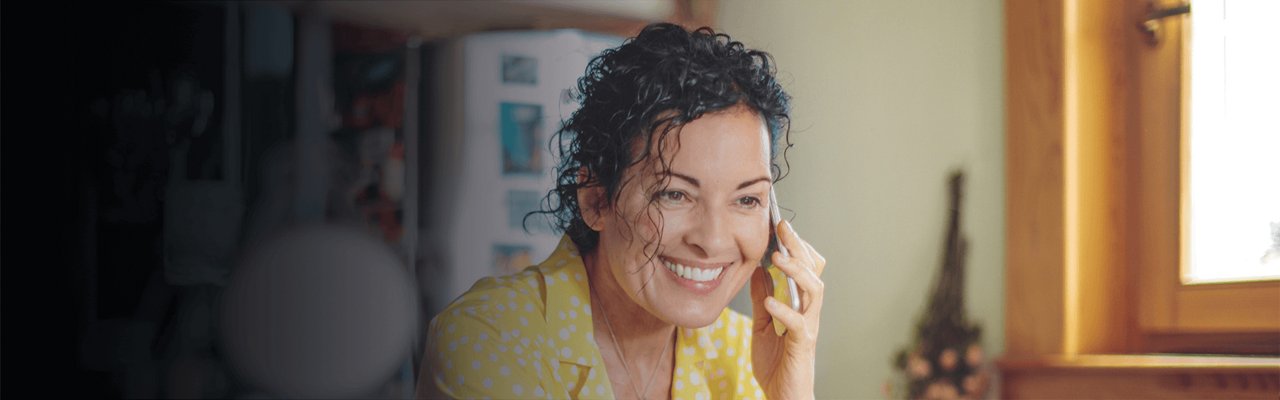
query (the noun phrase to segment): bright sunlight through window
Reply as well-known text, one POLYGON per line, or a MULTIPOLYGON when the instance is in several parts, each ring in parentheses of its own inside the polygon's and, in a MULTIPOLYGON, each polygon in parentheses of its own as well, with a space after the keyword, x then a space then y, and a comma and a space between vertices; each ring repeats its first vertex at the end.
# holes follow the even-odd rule
POLYGON ((1192 3, 1190 31, 1189 204, 1189 262, 1184 273, 1184 283, 1280 279, 1280 43, 1280 32, 1274 22, 1280 15, 1280 0, 1201 0, 1192 3))

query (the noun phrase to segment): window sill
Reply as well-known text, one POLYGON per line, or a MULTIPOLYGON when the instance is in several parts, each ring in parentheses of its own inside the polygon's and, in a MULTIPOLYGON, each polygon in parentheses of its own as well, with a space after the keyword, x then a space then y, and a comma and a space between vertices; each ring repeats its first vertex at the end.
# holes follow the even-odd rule
POLYGON ((1183 355, 1081 355, 1072 357, 1056 356, 1033 358, 1003 358, 996 362, 1002 373, 1002 396, 1009 398, 1151 398, 1174 399, 1208 398, 1273 399, 1280 390, 1280 358, 1272 357, 1201 356, 1183 355))

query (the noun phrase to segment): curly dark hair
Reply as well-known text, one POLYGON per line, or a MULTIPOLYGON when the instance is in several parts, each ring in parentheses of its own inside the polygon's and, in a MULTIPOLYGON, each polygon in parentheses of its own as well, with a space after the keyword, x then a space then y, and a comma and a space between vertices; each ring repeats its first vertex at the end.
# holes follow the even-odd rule
POLYGON ((626 169, 655 156, 666 170, 668 160, 662 154, 665 141, 672 132, 704 115, 739 105, 747 106, 764 120, 770 135, 770 161, 775 183, 785 175, 777 160, 781 144, 785 166, 785 151, 790 148, 790 97, 775 78, 776 70, 771 54, 761 51, 748 49, 740 42, 706 27, 691 31, 671 23, 656 23, 647 26, 636 36, 592 59, 578 82, 575 99, 582 105, 551 138, 551 149, 559 152, 556 185, 544 198, 543 209, 526 215, 526 220, 535 214, 552 215, 557 230, 566 233, 583 253, 594 251, 600 235, 586 225, 577 196, 579 189, 598 186, 605 190, 600 204, 588 205, 595 209, 602 209, 616 202, 625 182, 626 169))

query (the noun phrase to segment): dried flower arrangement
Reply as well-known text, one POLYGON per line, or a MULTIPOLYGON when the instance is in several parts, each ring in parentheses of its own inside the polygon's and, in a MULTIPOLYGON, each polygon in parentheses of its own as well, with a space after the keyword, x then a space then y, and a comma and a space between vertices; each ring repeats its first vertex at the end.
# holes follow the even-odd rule
POLYGON ((898 351, 894 358, 896 376, 884 385, 885 395, 890 398, 926 399, 980 399, 985 397, 991 381, 991 371, 986 362, 981 342, 981 326, 968 319, 964 305, 964 288, 965 262, 968 244, 960 232, 961 206, 964 178, 963 172, 957 171, 952 173, 949 180, 950 202, 948 231, 944 247, 945 254, 939 275, 935 279, 927 306, 918 322, 913 343, 898 351))

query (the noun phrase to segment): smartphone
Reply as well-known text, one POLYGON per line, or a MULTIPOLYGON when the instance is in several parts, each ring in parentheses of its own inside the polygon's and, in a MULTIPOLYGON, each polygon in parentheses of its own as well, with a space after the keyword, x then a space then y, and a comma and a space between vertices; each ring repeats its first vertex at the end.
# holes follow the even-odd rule
MULTIPOLYGON (((776 232, 777 226, 782 219, 775 190, 771 188, 769 193, 770 233, 769 245, 766 251, 765 256, 761 263, 761 267, 766 269, 769 274, 770 290, 776 298, 785 304, 789 304, 794 310, 800 311, 800 303, 797 288, 793 278, 784 274, 780 269, 773 266, 771 257, 774 251, 778 251, 785 257, 789 257, 789 251, 782 243, 776 232), (784 285, 779 285, 780 277, 785 277, 785 291, 779 290, 784 285)), ((785 328, 778 319, 773 321, 776 334, 781 335, 785 333, 785 328)))

